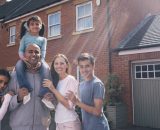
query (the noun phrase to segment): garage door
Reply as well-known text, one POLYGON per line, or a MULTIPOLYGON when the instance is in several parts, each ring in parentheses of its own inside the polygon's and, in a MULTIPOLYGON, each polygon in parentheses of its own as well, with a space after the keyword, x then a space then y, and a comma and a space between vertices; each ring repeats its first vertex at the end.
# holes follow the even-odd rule
POLYGON ((135 125, 140 126, 158 128, 160 128, 160 62, 155 62, 153 63, 140 63, 132 64, 132 80, 133 86, 132 84, 133 90, 133 121, 135 125))

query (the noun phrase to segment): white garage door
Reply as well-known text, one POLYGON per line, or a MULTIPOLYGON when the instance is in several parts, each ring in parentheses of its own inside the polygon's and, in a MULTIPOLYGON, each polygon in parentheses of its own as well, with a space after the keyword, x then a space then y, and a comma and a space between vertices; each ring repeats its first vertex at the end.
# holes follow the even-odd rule
POLYGON ((133 96, 133 116, 134 124, 138 126, 151 127, 156 128, 160 128, 160 62, 156 62, 152 63, 142 63, 132 64, 132 70, 133 96))

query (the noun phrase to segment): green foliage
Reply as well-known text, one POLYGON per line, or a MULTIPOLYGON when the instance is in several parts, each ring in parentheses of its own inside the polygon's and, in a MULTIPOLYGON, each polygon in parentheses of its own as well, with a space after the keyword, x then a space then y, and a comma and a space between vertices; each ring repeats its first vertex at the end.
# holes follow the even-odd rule
POLYGON ((108 77, 106 86, 107 90, 107 93, 109 97, 108 104, 109 105, 114 105, 122 103, 122 93, 123 87, 119 80, 119 77, 118 76, 114 74, 110 74, 108 77))

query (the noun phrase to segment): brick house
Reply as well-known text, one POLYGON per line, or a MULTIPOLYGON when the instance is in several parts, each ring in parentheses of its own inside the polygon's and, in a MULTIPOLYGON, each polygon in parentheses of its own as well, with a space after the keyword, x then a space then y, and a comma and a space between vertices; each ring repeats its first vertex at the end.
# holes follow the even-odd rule
MULTIPOLYGON (((143 117, 140 121, 138 115, 147 115, 144 113, 138 113, 141 106, 136 106, 139 102, 134 99, 137 92, 134 88, 134 84, 138 82, 134 80, 135 74, 139 75, 143 72, 140 68, 145 67, 150 65, 154 68, 158 67, 160 52, 158 52, 158 44, 140 48, 139 45, 141 41, 156 18, 160 10, 159 6, 160 2, 159 0, 149 1, 151 0, 118 0, 114 1, 104 0, 39 0, 13 0, 7 3, 3 0, 0 0, 0 53, 1 51, 0 60, 0 66, 10 69, 14 67, 18 58, 18 53, 20 29, 21 23, 29 17, 36 14, 41 17, 45 25, 45 36, 48 42, 47 49, 46 62, 51 63, 53 56, 58 53, 64 53, 70 60, 72 67, 72 72, 75 76, 79 76, 75 63, 76 57, 82 52, 89 52, 96 56, 96 67, 95 74, 105 82, 108 74, 111 73, 116 73, 120 78, 125 87, 125 93, 123 96, 125 102, 128 108, 128 123, 143 126, 149 126, 157 128, 160 128, 160 126, 154 123, 148 124, 148 122, 143 122, 141 121, 148 118, 143 117), (140 53, 135 53, 135 49, 143 50, 143 48, 147 50, 140 53), (150 12, 152 16, 147 16, 150 12), (151 47, 152 51, 148 51, 151 47), (152 50, 156 49, 156 51, 152 50)), ((146 78, 140 77, 143 81, 147 81, 148 77, 146 78)), ((154 73, 159 74, 155 69, 154 73)), ((147 71, 148 74, 151 71, 147 71)), ((156 120, 153 117, 152 120, 156 120)), ((157 79, 156 76, 153 77, 157 79)))

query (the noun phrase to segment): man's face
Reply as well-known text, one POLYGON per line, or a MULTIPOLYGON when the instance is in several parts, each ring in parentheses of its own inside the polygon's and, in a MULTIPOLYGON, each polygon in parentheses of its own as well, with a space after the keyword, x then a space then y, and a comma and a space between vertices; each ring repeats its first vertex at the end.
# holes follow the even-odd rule
POLYGON ((34 45, 29 45, 26 49, 25 54, 25 58, 27 58, 29 63, 33 66, 36 66, 37 64, 40 60, 41 56, 40 52, 40 48, 37 46, 33 44, 34 45))
POLYGON ((79 63, 80 72, 81 76, 85 79, 86 79, 86 80, 91 78, 93 76, 94 72, 94 67, 90 62, 89 60, 85 60, 83 61, 79 61, 78 65, 79 63))
POLYGON ((8 78, 6 76, 0 75, 0 92, 2 92, 6 87, 8 82, 8 78))

